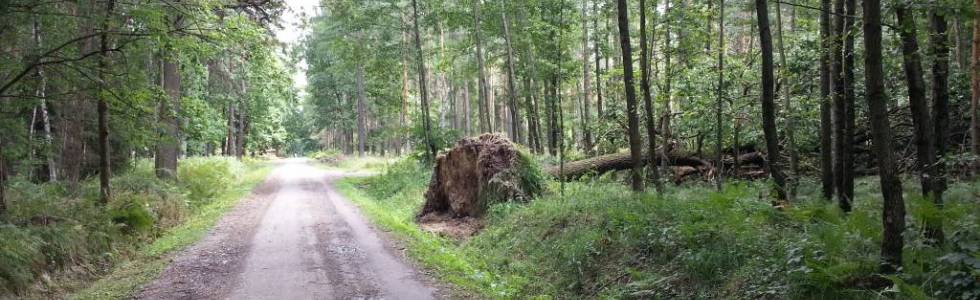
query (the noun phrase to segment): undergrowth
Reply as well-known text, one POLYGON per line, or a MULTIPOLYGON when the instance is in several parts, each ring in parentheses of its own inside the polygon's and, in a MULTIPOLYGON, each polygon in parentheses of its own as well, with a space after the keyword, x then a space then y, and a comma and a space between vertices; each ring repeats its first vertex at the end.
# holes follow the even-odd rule
MULTIPOLYGON (((486 297, 510 299, 541 298, 612 298, 619 299, 720 298, 761 299, 858 299, 881 298, 920 299, 976 299, 980 290, 977 279, 980 274, 980 207, 980 184, 959 182, 951 185, 943 211, 909 191, 905 266, 900 274, 889 277, 891 288, 869 289, 867 282, 877 277, 879 244, 881 239, 880 198, 875 180, 868 178, 858 182, 854 212, 845 215, 834 204, 817 200, 815 195, 801 194, 801 201, 781 211, 773 209, 766 195, 765 181, 728 183, 721 192, 715 192, 711 186, 695 184, 669 187, 661 197, 652 193, 634 194, 619 182, 605 177, 567 184, 564 198, 557 194, 557 183, 551 182, 547 194, 529 203, 503 203, 492 206, 486 220, 486 228, 479 234, 464 241, 451 240, 420 231, 412 219, 423 201, 422 195, 431 172, 414 161, 408 159, 392 165, 375 177, 346 179, 340 186, 371 218, 406 242, 408 254, 449 283, 486 297), (924 220, 942 216, 949 239, 944 247, 930 246, 920 232, 924 220)), ((804 186, 799 192, 818 192, 813 186, 804 186)))
MULTIPOLYGON (((159 180, 154 175, 151 161, 142 160, 112 178, 113 198, 106 206, 98 203, 98 180, 84 180, 75 190, 61 183, 35 184, 17 177, 11 182, 8 197, 8 211, 0 216, 0 298, 26 297, 31 298, 62 297, 121 266, 132 265, 134 261, 157 256, 187 245, 200 237, 202 230, 195 235, 179 233, 206 215, 218 215, 231 204, 259 181, 267 173, 260 163, 249 163, 248 167, 233 158, 210 157, 181 160, 176 181, 159 180)), ((144 274, 151 279, 156 273, 144 274)))

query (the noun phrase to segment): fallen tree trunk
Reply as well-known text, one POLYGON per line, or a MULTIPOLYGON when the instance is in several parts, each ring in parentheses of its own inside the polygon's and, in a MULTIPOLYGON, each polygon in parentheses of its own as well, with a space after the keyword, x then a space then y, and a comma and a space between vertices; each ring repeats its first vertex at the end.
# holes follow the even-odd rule
MULTIPOLYGON (((628 169, 632 167, 630 153, 624 152, 598 156, 576 161, 565 163, 563 175, 557 165, 546 169, 547 173, 554 177, 566 180, 573 180, 589 174, 600 175, 608 172, 628 169)), ((691 154, 675 152, 665 154, 658 150, 658 156, 665 159, 659 159, 655 160, 658 164, 666 160, 674 172, 675 181, 679 181, 688 176, 694 174, 714 175, 716 171, 714 165, 709 161, 691 154)), ((742 167, 742 173, 758 168, 762 168, 765 163, 765 158, 758 152, 739 154, 739 162, 742 167)), ((735 164, 731 157, 727 157, 724 162, 726 167, 735 164)), ((642 157, 644 165, 650 162, 648 153, 644 153, 642 157)))

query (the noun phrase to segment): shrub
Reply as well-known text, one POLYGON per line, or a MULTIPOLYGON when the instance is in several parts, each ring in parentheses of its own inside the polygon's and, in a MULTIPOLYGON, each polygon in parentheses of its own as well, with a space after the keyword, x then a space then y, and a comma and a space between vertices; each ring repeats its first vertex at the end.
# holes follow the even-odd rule
POLYGON ((181 161, 178 182, 160 180, 155 177, 151 160, 140 160, 111 179, 115 194, 106 207, 98 202, 98 182, 94 178, 81 182, 78 192, 69 192, 65 185, 58 183, 34 184, 19 177, 11 178, 7 196, 8 209, 0 218, 0 298, 15 295, 30 286, 41 274, 54 272, 69 266, 84 266, 73 270, 100 270, 117 260, 119 255, 128 253, 181 222, 190 212, 193 204, 207 203, 238 183, 243 164, 231 158, 192 158, 181 161))
POLYGON ((189 199, 192 205, 201 205, 218 195, 227 192, 227 189, 237 183, 244 168, 243 164, 235 159, 230 157, 197 157, 182 160, 177 171, 179 184, 187 190, 189 199))
POLYGON ((343 157, 343 153, 338 150, 334 149, 328 149, 324 150, 320 150, 309 154, 308 157, 323 163, 331 164, 335 164, 341 161, 343 157))

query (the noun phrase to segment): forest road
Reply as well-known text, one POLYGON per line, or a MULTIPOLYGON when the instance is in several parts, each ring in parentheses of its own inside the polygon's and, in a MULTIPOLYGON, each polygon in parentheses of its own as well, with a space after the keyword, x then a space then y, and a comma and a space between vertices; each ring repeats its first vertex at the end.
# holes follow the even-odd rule
POLYGON ((344 172, 319 170, 302 159, 283 159, 270 176, 245 199, 221 219, 206 237, 176 256, 159 278, 144 287, 134 298, 141 299, 443 299, 432 280, 404 261, 397 248, 366 220, 355 206, 335 191, 331 182, 344 176, 344 172))

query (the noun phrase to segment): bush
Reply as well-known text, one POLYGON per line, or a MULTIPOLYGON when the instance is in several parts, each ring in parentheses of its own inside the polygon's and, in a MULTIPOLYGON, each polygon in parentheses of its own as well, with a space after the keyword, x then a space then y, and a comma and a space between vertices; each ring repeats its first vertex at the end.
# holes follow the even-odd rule
POLYGON ((179 184, 187 190, 189 199, 192 205, 200 205, 206 203, 211 199, 220 194, 227 192, 227 189, 237 183, 244 168, 243 164, 235 159, 230 157, 197 157, 182 160, 177 171, 179 184))
POLYGON ((334 149, 328 149, 324 150, 321 150, 308 154, 308 157, 322 163, 331 164, 335 164, 340 162, 343 158, 343 154, 341 151, 334 149))
MULTIPOLYGON (((412 217, 419 207, 431 170, 412 160, 395 163, 379 176, 351 180, 362 188, 352 195, 359 202, 391 229, 409 241, 409 253, 444 278, 493 298, 620 298, 833 299, 918 298, 975 299, 980 293, 976 279, 980 271, 980 222, 980 204, 975 196, 980 193, 980 183, 961 182, 950 185, 943 211, 936 210, 928 200, 910 197, 904 268, 901 274, 885 277, 894 287, 872 290, 868 284, 882 279, 877 273, 881 233, 880 198, 874 177, 857 181, 854 211, 845 215, 833 204, 808 195, 782 211, 774 210, 766 197, 768 187, 761 183, 730 183, 720 193, 705 185, 670 186, 661 197, 651 193, 635 194, 614 179, 604 178, 567 183, 564 197, 556 193, 557 183, 549 180, 544 195, 526 204, 511 202, 491 205, 483 232, 463 242, 448 240, 419 231, 412 217), (941 215, 947 234, 946 246, 930 246, 921 233, 924 220, 933 220, 941 215)), ((806 186, 800 189, 819 193, 818 187, 806 186)))
POLYGON ((7 195, 8 209, 0 218, 0 298, 18 293, 29 287, 41 274, 50 273, 72 266, 84 266, 72 270, 103 270, 118 259, 119 255, 129 253, 183 221, 195 204, 207 203, 239 183, 239 175, 244 169, 243 164, 232 158, 212 157, 181 160, 176 183, 155 178, 151 160, 142 160, 112 178, 113 197, 106 207, 98 203, 99 187, 95 178, 81 182, 79 192, 69 192, 65 185, 57 183, 34 184, 19 177, 11 178, 7 195))

